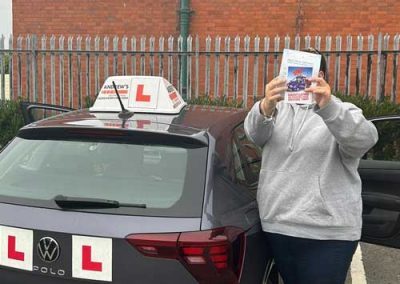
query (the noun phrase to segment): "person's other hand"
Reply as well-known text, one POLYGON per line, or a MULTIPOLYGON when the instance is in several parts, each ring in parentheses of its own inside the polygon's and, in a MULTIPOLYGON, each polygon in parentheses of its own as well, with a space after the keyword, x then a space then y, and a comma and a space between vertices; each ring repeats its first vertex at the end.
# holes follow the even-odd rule
POLYGON ((315 100, 319 108, 323 108, 325 106, 330 102, 331 98, 331 89, 329 85, 323 78, 319 77, 313 77, 307 80, 312 83, 316 83, 315 85, 305 89, 305 92, 310 92, 314 94, 315 100))
POLYGON ((260 110, 264 116, 271 116, 273 113, 275 109, 277 102, 281 101, 283 98, 282 92, 283 94, 287 89, 286 81, 284 78, 280 77, 276 77, 268 83, 265 87, 265 96, 260 103, 260 110))

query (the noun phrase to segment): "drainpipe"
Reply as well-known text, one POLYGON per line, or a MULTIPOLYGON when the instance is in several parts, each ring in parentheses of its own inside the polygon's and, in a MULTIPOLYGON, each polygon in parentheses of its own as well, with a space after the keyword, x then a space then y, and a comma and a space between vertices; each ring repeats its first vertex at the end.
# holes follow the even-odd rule
MULTIPOLYGON (((190 17, 190 13, 191 15, 189 0, 180 0, 180 7, 179 14, 180 24, 179 22, 180 30, 180 34, 182 37, 183 42, 182 43, 182 50, 183 52, 187 52, 187 39, 189 31, 190 17)), ((182 92, 183 99, 187 100, 187 55, 184 55, 181 62, 182 66, 181 70, 182 92)))

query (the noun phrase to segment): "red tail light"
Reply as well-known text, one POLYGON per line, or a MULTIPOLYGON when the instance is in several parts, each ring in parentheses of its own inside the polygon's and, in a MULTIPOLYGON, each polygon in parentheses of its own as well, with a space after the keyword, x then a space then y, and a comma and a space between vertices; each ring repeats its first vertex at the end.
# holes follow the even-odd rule
POLYGON ((238 283, 240 279, 242 269, 245 247, 245 239, 243 230, 233 227, 224 227, 211 230, 194 232, 189 232, 165 234, 137 234, 129 235, 127 239, 136 249, 146 256, 152 257, 176 259, 180 261, 199 283, 238 283))

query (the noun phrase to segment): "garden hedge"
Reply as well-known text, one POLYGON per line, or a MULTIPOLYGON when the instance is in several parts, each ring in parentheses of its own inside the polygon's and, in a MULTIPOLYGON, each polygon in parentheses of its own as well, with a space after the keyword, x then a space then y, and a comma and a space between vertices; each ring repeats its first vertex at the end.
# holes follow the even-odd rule
MULTIPOLYGON (((15 136, 19 128, 23 127, 23 118, 20 106, 20 101, 4 101, 0 100, 0 149, 15 136)), ((391 103, 388 98, 377 104, 374 98, 369 99, 359 95, 351 96, 347 96, 340 94, 336 94, 341 100, 353 103, 362 109, 366 117, 372 117, 386 115, 392 115, 396 114, 400 115, 400 104, 391 103)), ((189 103, 193 104, 222 106, 233 107, 237 108, 242 106, 242 102, 235 100, 229 100, 221 98, 215 99, 211 99, 208 97, 200 97, 196 99, 189 100, 189 103)), ((91 105, 91 101, 85 101, 86 105, 91 105)))

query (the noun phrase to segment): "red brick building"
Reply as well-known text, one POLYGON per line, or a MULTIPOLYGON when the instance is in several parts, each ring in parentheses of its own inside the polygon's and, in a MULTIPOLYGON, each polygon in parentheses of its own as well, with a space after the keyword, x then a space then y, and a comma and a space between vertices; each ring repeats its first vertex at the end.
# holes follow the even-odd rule
MULTIPOLYGON (((252 50, 255 36, 270 36, 270 51, 273 51, 274 37, 277 35, 281 36, 280 50, 283 48, 283 36, 288 35, 292 38, 291 47, 293 47, 293 36, 318 35, 322 36, 321 50, 325 50, 325 36, 332 35, 332 50, 335 50, 335 35, 343 35, 342 51, 346 49, 346 35, 364 35, 364 51, 367 47, 366 35, 373 34, 375 38, 374 45, 377 49, 377 34, 388 33, 391 37, 389 49, 392 49, 392 39, 400 30, 398 18, 400 11, 400 0, 373 1, 369 0, 189 0, 191 13, 189 24, 189 34, 200 36, 200 48, 204 48, 206 36, 231 36, 231 51, 233 51, 233 38, 238 35, 242 37, 241 48, 243 48, 243 36, 247 35, 251 37, 251 48, 252 50)), ((180 34, 179 16, 180 0, 47 0, 28 1, 24 0, 13 0, 13 36, 32 34, 51 36, 88 36, 110 36, 110 50, 112 50, 112 36, 134 36, 138 39, 142 36, 167 37, 171 35, 175 37, 180 34)), ((248 88, 249 98, 253 94, 262 95, 262 85, 261 74, 255 90, 252 84, 253 74, 250 70, 248 88)), ((88 80, 83 76, 81 85, 87 87, 78 92, 85 94, 95 95, 94 79, 88 80)), ((68 92, 66 70, 64 76, 65 84, 56 81, 55 92, 62 97, 68 92)), ((338 88, 343 92, 345 75, 346 57, 341 56, 341 71, 338 88)), ((205 73, 204 61, 200 60, 200 95, 207 94, 203 77, 205 73)), ((355 94, 356 58, 353 57, 353 66, 350 70, 351 83, 350 92, 355 94)), ((373 57, 371 96, 376 93, 376 57, 373 57)), ((363 75, 360 92, 366 93, 366 56, 362 68, 363 75)), ((238 88, 240 100, 244 84, 242 80, 243 63, 240 64, 238 88)), ((390 94, 392 81, 392 77, 388 75, 384 95, 390 94)), ((233 94, 233 65, 231 61, 229 96, 233 94)), ((210 95, 214 95, 213 88, 215 81, 213 77, 213 66, 211 66, 211 78, 209 84, 210 95)), ((392 74, 392 54, 388 58, 387 74, 392 74)), ((221 64, 219 83, 220 87, 218 95, 222 93, 223 76, 221 64)), ((335 59, 333 54, 329 72, 333 78, 335 59)), ((78 84, 76 72, 72 78, 75 88, 78 84)), ((47 77, 49 76, 50 61, 46 59, 47 77)), ((25 79, 26 68, 22 66, 22 83, 25 79)), ((100 79, 105 75, 104 68, 100 68, 100 79)), ((353 36, 353 51, 357 46, 357 41, 353 36)), ((92 57, 91 62, 92 77, 95 72, 92 57)), ((268 79, 272 76, 272 64, 270 64, 268 79)), ((49 97, 49 86, 48 86, 43 97, 49 97)), ((28 88, 23 85, 21 93, 25 94, 28 88)), ((82 74, 85 74, 86 67, 82 64, 82 74)), ((39 67, 38 79, 43 76, 39 67)), ((14 84, 18 80, 14 71, 14 84)), ((250 57, 250 68, 254 61, 250 57)), ((221 51, 225 47, 222 40, 221 51)), ((268 59, 273 64, 273 56, 268 59)), ((120 39, 118 48, 122 48, 120 39)), ((40 91, 40 79, 37 85, 40 91)), ((259 47, 263 50, 263 42, 259 47)), ((300 47, 304 47, 303 40, 300 47)), ((100 49, 104 46, 100 42, 100 49)), ((56 72, 60 68, 56 65, 56 72)), ((400 86, 398 77, 396 81, 400 86)))
MULTIPOLYGON (((241 35, 283 35, 308 34, 312 35, 361 34, 384 32, 392 35, 400 31, 398 16, 400 12, 400 0, 383 0, 379 1, 365 0, 190 0, 190 8, 192 12, 189 30, 190 34, 230 36, 241 35)), ((166 36, 179 34, 179 0, 70 0, 66 1, 52 0, 37 0, 33 1, 19 0, 13 0, 13 35, 29 34, 100 35, 143 35, 166 36)))

